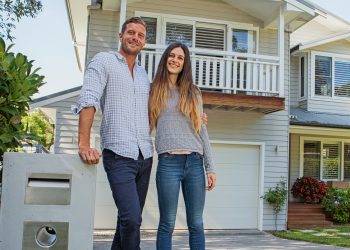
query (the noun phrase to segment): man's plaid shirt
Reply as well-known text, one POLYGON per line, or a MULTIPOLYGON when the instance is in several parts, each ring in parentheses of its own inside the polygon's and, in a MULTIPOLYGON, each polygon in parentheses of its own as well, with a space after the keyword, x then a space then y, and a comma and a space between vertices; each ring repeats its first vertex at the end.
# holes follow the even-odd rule
POLYGON ((133 70, 133 79, 130 73, 127 63, 124 57, 117 52, 100 52, 89 63, 86 68, 82 90, 76 106, 72 106, 73 113, 77 114, 85 107, 95 107, 96 111, 101 108, 102 112, 101 133, 101 150, 105 149, 109 149, 119 155, 137 160, 139 153, 139 148, 146 159, 153 155, 153 150, 150 133, 148 114, 148 101, 150 86, 150 82, 144 68, 138 65, 137 60, 133 70))

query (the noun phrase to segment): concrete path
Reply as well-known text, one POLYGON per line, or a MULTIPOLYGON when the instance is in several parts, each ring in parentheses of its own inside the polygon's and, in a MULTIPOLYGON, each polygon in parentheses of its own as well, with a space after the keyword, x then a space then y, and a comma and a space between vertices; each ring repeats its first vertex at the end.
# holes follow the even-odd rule
MULTIPOLYGON (((206 250, 227 250, 231 249, 240 250, 253 250, 257 249, 274 250, 331 250, 350 249, 350 248, 337 247, 304 242, 299 241, 287 240, 276 237, 268 233, 258 231, 232 230, 215 230, 206 232, 206 250)), ((111 245, 112 238, 111 231, 96 231, 94 239, 94 250, 109 250, 111 245)), ((173 239, 173 250, 189 250, 188 243, 188 236, 186 231, 175 231, 173 239)), ((148 231, 142 230, 142 237, 141 250, 156 250, 155 243, 156 235, 155 231, 148 231)))

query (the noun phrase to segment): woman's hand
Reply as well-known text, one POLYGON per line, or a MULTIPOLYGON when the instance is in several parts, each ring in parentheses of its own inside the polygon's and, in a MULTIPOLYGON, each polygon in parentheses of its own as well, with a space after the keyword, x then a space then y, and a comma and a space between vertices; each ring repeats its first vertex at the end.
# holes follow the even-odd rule
POLYGON ((208 117, 206 113, 202 113, 201 118, 202 124, 207 125, 208 121, 208 117))
POLYGON ((216 174, 214 173, 208 173, 207 175, 207 179, 208 185, 207 190, 210 191, 216 186, 216 174))

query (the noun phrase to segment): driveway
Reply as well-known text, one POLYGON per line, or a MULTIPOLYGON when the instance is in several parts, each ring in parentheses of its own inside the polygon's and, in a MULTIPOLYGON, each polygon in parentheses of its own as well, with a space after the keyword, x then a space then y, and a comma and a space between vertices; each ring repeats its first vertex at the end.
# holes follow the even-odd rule
MULTIPOLYGON (((317 250, 348 249, 350 248, 337 247, 297 241, 281 239, 265 232, 245 230, 211 230, 206 232, 206 250, 222 250, 226 249, 247 250, 259 249, 274 250, 307 250, 312 249, 317 250)), ((94 239, 94 250, 109 250, 111 245, 113 231, 96 231, 94 239)), ((188 250, 188 236, 186 231, 175 231, 173 238, 173 250, 188 250)), ((141 250, 155 250, 155 248, 156 231, 142 230, 142 237, 141 250)))

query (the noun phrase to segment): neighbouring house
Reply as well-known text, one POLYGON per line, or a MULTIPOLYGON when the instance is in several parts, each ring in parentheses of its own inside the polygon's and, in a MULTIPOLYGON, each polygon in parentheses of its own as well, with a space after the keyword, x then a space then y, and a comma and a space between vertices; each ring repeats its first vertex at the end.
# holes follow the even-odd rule
MULTIPOLYGON (((147 34, 148 43, 139 56, 139 61, 146 69, 151 80, 165 46, 174 41, 181 41, 190 47, 195 82, 203 91, 205 110, 209 117, 208 129, 212 145, 214 162, 217 169, 218 181, 216 190, 207 193, 205 213, 205 229, 249 229, 268 230, 275 229, 273 212, 270 206, 263 201, 262 196, 270 187, 274 187, 282 178, 289 179, 289 166, 290 60, 290 34, 319 15, 327 15, 324 11, 307 1, 301 0, 183 0, 176 1, 162 0, 105 0, 101 1, 67 0, 67 7, 78 64, 83 71, 85 64, 98 52, 118 49, 117 35, 125 18, 132 16, 142 16, 148 25, 147 34)), ((43 108, 53 111, 56 120, 55 143, 55 153, 77 153, 77 139, 78 117, 71 114, 70 107, 76 100, 81 88, 75 88, 35 100, 30 106, 43 108)), ((105 174, 100 163, 98 170, 95 221, 95 228, 115 228, 116 210, 105 174)), ((157 229, 158 210, 155 186, 155 171, 157 160, 155 156, 149 192, 143 214, 143 229, 157 229)), ((92 130, 91 144, 98 147, 99 143, 99 125, 102 115, 98 112, 92 130)), ((180 197, 176 228, 187 228, 182 197, 180 197)), ((287 215, 287 205, 278 216, 278 229, 286 229, 287 215)))
POLYGON ((290 122, 290 186, 294 183, 295 179, 303 176, 312 177, 325 181, 350 181, 350 175, 350 23, 328 13, 327 16, 319 16, 291 34, 291 53, 290 122))

